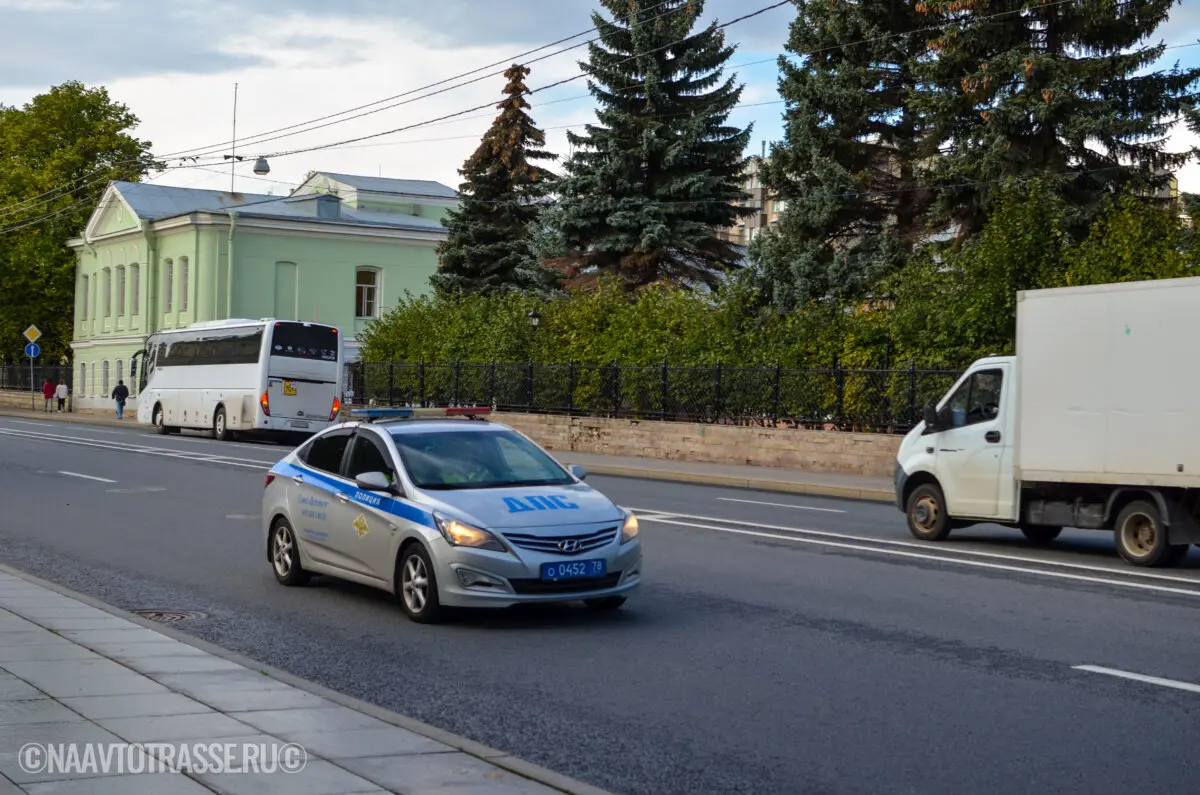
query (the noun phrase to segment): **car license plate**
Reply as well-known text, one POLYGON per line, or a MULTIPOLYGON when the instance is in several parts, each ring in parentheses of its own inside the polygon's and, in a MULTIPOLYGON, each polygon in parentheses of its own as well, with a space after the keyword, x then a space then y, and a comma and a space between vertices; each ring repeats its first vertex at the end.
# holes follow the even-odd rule
POLYGON ((544 563, 541 567, 541 579, 551 581, 599 577, 606 574, 606 561, 602 559, 551 563, 544 563))
POLYGON ((297 391, 294 382, 285 380, 283 383, 283 394, 286 396, 297 396, 297 391))
POLYGON ((294 421, 290 423, 292 428, 303 429, 307 429, 310 427, 310 423, 306 421, 294 421))

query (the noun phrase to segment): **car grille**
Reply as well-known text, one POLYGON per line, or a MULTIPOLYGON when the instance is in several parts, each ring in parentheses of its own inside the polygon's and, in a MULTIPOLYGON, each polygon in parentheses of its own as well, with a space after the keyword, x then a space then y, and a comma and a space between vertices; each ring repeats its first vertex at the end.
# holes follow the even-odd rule
POLYGON ((533 551, 568 556, 572 556, 587 553, 608 545, 614 541, 619 530, 617 526, 582 535, 556 536, 545 536, 511 533, 505 533, 504 537, 514 546, 533 551))
POLYGON ((510 583, 517 594, 524 595, 570 593, 583 593, 608 589, 616 586, 620 582, 621 572, 615 572, 601 577, 574 579, 558 581, 547 581, 536 579, 509 579, 510 583))

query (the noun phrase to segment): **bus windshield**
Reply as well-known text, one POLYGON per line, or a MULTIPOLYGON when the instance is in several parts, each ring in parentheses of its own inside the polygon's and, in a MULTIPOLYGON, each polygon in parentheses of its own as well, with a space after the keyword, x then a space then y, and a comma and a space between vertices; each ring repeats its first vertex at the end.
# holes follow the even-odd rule
POLYGON ((339 339, 337 329, 326 326, 308 325, 297 322, 277 322, 274 327, 270 352, 272 356, 332 362, 338 362, 338 345, 339 339))

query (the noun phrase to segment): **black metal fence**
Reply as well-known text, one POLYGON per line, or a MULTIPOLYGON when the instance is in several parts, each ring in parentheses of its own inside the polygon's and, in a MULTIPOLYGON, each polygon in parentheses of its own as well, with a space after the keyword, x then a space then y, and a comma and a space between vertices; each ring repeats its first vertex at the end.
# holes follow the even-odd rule
POLYGON ((488 406, 501 411, 748 425, 784 425, 806 428, 902 432, 918 423, 925 403, 940 398, 959 376, 961 371, 910 369, 869 370, 700 367, 546 364, 492 364, 359 363, 348 366, 347 385, 352 405, 401 406, 488 406))
POLYGON ((29 391, 36 391, 40 394, 43 383, 48 380, 57 385, 60 380, 64 380, 68 387, 73 389, 73 368, 69 365, 41 366, 35 366, 32 369, 27 365, 0 365, 0 390, 29 391))

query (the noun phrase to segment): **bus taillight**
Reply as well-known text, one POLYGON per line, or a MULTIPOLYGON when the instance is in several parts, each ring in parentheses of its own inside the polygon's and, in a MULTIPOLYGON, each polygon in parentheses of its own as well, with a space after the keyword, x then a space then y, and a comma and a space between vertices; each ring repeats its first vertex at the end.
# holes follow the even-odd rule
POLYGON ((270 417, 269 395, 268 392, 264 392, 260 399, 260 405, 265 416, 270 417))
POLYGON ((336 420, 341 411, 341 405, 340 400, 336 395, 333 400, 332 409, 328 420, 331 422, 336 420))

